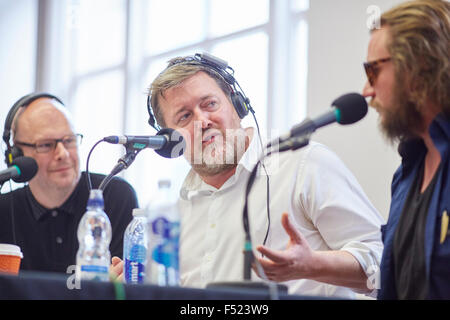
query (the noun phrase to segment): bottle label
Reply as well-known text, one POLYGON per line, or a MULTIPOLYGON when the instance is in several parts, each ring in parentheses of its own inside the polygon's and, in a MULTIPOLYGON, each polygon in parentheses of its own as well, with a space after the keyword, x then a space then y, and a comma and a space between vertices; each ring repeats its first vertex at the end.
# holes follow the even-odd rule
MULTIPOLYGON (((152 254, 152 259, 156 262, 162 264, 168 268, 174 268, 178 270, 179 261, 178 257, 179 245, 179 222, 170 222, 163 218, 158 219, 164 221, 164 228, 162 234, 164 235, 161 239, 160 243, 154 247, 152 254)), ((159 221, 159 227, 163 224, 159 221)))
POLYGON ((81 265, 81 275, 80 275, 82 280, 103 281, 108 281, 109 279, 108 267, 104 266, 96 265, 81 265))
POLYGON ((127 283, 143 283, 145 278, 145 272, 146 254, 147 250, 145 246, 141 245, 133 245, 130 250, 128 257, 125 258, 125 268, 124 266, 125 279, 127 283))
POLYGON ((168 237, 168 233, 170 230, 169 222, 166 218, 162 217, 159 217, 157 218, 151 222, 152 230, 153 233, 160 236, 164 238, 166 238, 168 237))
POLYGON ((127 283, 143 283, 145 278, 145 268, 144 264, 136 261, 128 260, 130 259, 125 259, 125 279, 127 283))
POLYGON ((159 217, 151 222, 151 233, 149 242, 152 247, 148 249, 151 255, 150 263, 148 266, 147 275, 151 283, 166 286, 168 285, 175 286, 179 285, 179 241, 180 225, 179 221, 172 222, 163 217, 159 217))

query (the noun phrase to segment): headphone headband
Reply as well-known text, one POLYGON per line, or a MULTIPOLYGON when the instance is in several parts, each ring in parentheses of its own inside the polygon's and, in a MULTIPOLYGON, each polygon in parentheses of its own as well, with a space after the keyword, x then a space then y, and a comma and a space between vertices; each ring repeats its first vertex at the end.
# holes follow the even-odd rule
POLYGON ((49 98, 54 99, 63 105, 65 104, 57 97, 51 94, 43 92, 35 92, 26 95, 17 100, 12 107, 8 113, 5 120, 3 135, 3 140, 6 144, 7 149, 5 153, 5 161, 8 166, 12 163, 13 159, 19 155, 20 155, 20 149, 10 145, 11 131, 14 119, 16 115, 20 108, 25 107, 32 103, 34 101, 40 98, 49 98))
MULTIPOLYGON (((234 70, 229 66, 227 62, 219 58, 206 53, 197 53, 194 55, 172 60, 170 64, 158 75, 158 77, 172 67, 180 64, 193 65, 197 65, 205 67, 213 71, 229 85, 231 90, 231 101, 239 117, 242 119, 248 114, 249 110, 253 112, 253 110, 250 105, 250 101, 245 95, 234 77, 234 70), (235 86, 237 85, 240 90, 235 86)), ((149 124, 158 131, 162 129, 157 123, 151 104, 151 91, 147 98, 147 108, 149 115, 149 124)))

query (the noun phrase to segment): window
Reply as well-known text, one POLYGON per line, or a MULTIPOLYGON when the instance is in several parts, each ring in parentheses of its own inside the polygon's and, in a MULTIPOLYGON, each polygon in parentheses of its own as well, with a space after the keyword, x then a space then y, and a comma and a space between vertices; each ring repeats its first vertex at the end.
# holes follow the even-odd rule
MULTIPOLYGON (((64 59, 54 60, 60 66, 50 66, 53 73, 61 73, 55 77, 61 79, 63 98, 73 113, 80 132, 85 135, 80 158, 84 161, 95 142, 108 135, 151 135, 156 133, 147 123, 146 94, 150 83, 172 57, 207 51, 227 61, 235 71, 235 77, 250 100, 265 138, 270 139, 270 132, 282 133, 305 116, 306 87, 307 29, 306 12, 309 6, 308 0, 128 0, 68 0, 56 10, 52 7, 52 12, 63 13, 63 19, 55 19, 57 25, 64 28, 59 39, 60 44, 65 50, 64 59)), ((190 167, 183 158, 169 160, 158 156, 153 150, 145 149, 138 155, 132 166, 121 174, 136 188, 141 206, 146 206, 156 188, 158 178, 170 178, 177 191, 190 167)), ((124 147, 102 143, 93 152, 89 166, 91 172, 109 173, 118 160, 124 153, 124 147)), ((255 126, 253 118, 249 116, 243 120, 243 126, 255 126)))

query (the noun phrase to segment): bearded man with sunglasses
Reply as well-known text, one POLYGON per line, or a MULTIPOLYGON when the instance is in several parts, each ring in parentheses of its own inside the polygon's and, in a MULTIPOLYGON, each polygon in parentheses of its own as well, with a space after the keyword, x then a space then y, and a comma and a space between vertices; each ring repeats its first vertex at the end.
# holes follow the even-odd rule
MULTIPOLYGON (((74 265, 78 246, 77 231, 79 222, 86 209, 89 192, 85 174, 80 171, 79 151, 82 135, 76 133, 68 111, 57 98, 47 94, 32 94, 13 116, 12 125, 4 125, 11 128, 14 148, 18 148, 23 155, 35 159, 38 165, 38 172, 25 186, 8 193, 0 195, 0 243, 16 244, 21 247, 23 255, 20 270, 59 272, 67 272, 69 266, 74 265)), ((112 255, 121 255, 123 248, 123 234, 132 217, 132 209, 138 206, 136 192, 124 179, 114 178, 104 192, 105 211, 108 215, 112 226, 112 238, 110 249, 112 255)), ((97 188, 105 176, 98 174, 91 174, 92 187, 97 188)))
POLYGON ((381 28, 372 30, 368 51, 368 62, 364 64, 368 79, 362 94, 371 98, 370 105, 379 112, 381 130, 391 142, 399 142, 399 151, 403 162, 394 175, 392 186, 392 200, 388 223, 382 227, 384 249, 381 266, 381 287, 378 298, 385 299, 450 299, 450 237, 449 228, 450 202, 450 26, 450 2, 438 0, 419 0, 404 3, 382 14, 380 21, 381 28))

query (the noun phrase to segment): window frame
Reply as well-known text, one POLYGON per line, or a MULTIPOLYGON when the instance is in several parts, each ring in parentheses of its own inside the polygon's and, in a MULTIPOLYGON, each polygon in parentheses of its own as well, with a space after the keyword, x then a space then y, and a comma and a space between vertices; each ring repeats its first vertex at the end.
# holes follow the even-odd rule
MULTIPOLYGON (((124 60, 119 64, 76 76, 70 68, 70 62, 73 58, 61 29, 71 23, 71 1, 41 0, 39 4, 38 17, 38 38, 36 89, 49 91, 59 95, 71 110, 74 96, 81 82, 93 77, 116 70, 123 74, 123 106, 121 115, 122 125, 116 134, 143 134, 142 130, 150 130, 147 134, 154 134, 146 121, 142 121, 142 111, 133 114, 130 110, 138 105, 146 112, 145 102, 146 98, 142 88, 147 88, 150 83, 139 83, 144 76, 145 71, 156 60, 173 57, 187 51, 193 52, 199 48, 203 51, 210 51, 217 44, 261 32, 266 33, 268 40, 268 65, 263 67, 267 68, 267 91, 264 98, 267 100, 266 115, 267 122, 265 128, 261 128, 267 135, 282 134, 292 125, 303 120, 292 115, 306 116, 307 87, 306 86, 307 70, 292 72, 292 65, 307 66, 308 34, 303 41, 306 45, 303 54, 303 61, 297 63, 294 50, 297 25, 302 21, 308 26, 307 14, 309 10, 296 12, 291 10, 294 0, 269 0, 269 16, 267 22, 212 38, 205 29, 204 37, 201 41, 152 55, 144 55, 142 21, 145 17, 142 8, 146 0, 124 0, 125 13, 125 27, 124 60), (300 73, 302 88, 294 88, 293 83, 300 73), (279 106, 286 108, 281 113, 279 106), (143 93, 136 97, 136 92, 143 93), (294 101, 295 97, 302 101, 294 101), (69 20, 63 18, 66 14, 69 20)), ((120 175, 132 184, 139 178, 138 170, 125 170, 120 175)), ((80 163, 84 169, 83 156, 80 163)), ((208 20, 208 13, 204 19, 208 20)))

